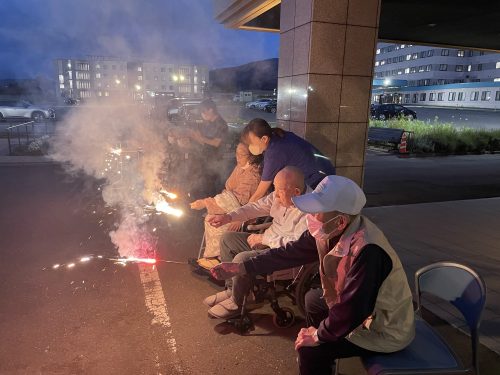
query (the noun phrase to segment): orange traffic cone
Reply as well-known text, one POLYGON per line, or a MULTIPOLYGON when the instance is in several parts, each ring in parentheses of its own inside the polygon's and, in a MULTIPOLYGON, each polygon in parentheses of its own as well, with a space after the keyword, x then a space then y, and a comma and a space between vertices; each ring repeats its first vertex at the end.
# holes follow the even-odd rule
POLYGON ((407 149, 407 133, 405 132, 403 132, 399 146, 399 153, 402 154, 407 154, 409 153, 407 149))

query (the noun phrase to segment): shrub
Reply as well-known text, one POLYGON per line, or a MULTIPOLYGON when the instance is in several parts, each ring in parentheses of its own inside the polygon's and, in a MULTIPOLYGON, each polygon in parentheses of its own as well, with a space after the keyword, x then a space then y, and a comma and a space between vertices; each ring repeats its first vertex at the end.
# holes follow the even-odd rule
POLYGON ((446 154, 459 153, 457 154, 470 153, 479 153, 500 151, 500 129, 479 129, 467 127, 458 128, 449 123, 440 123, 437 118, 432 122, 426 122, 419 120, 410 121, 403 118, 399 118, 386 121, 374 120, 370 122, 370 126, 402 129, 413 132, 413 151, 417 153, 429 153, 429 152, 446 154))

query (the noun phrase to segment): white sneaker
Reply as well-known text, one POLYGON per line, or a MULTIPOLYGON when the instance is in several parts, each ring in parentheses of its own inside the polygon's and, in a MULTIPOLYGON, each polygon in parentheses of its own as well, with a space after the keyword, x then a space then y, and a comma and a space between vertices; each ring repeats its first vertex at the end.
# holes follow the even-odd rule
POLYGON ((222 291, 208 297, 204 299, 203 303, 208 307, 212 307, 225 300, 231 297, 232 293, 230 289, 227 289, 222 291))
POLYGON ((229 298, 225 300, 214 306, 208 310, 208 314, 212 317, 227 320, 239 316, 241 312, 241 308, 234 302, 232 298, 229 298))

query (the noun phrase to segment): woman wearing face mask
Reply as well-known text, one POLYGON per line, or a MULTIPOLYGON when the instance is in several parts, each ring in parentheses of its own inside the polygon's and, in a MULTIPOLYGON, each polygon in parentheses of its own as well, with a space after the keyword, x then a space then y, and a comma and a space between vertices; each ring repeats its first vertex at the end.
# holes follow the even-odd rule
POLYGON ((335 175, 335 169, 329 159, 322 155, 320 151, 307 141, 293 133, 285 131, 279 128, 273 128, 263 119, 257 118, 250 121, 243 131, 242 137, 243 141, 249 145, 250 152, 255 155, 264 155, 262 176, 257 190, 250 199, 250 202, 256 201, 265 195, 268 191, 276 174, 286 166, 293 166, 299 168, 304 175, 306 184, 313 188, 327 175, 335 175))
MULTIPOLYGON (((256 190, 260 180, 260 165, 262 157, 255 156, 251 155, 247 146, 243 143, 239 143, 236 149, 236 158, 237 164, 225 184, 225 189, 219 194, 213 197, 209 197, 197 200, 191 203, 191 208, 197 210, 207 209, 208 214, 223 214, 234 210, 247 203, 256 190)), ((224 232, 237 230, 242 223, 231 223, 218 228, 217 229, 205 222, 205 245, 204 258, 199 259, 197 262, 201 267, 208 269, 219 263, 218 258, 220 254, 220 238, 224 232)))

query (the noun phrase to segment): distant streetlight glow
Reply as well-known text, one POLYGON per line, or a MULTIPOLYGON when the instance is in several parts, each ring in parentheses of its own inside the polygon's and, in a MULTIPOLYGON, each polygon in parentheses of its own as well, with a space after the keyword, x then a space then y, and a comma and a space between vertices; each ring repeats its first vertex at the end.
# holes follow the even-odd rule
POLYGON ((137 84, 136 83, 135 88, 137 91, 141 90, 141 86, 137 84))
POLYGON ((385 85, 383 86, 389 86, 391 84, 391 80, 389 79, 385 79, 383 84, 385 85))
POLYGON ((180 78, 176 75, 173 75, 172 77, 173 81, 178 81, 179 79, 180 78))

